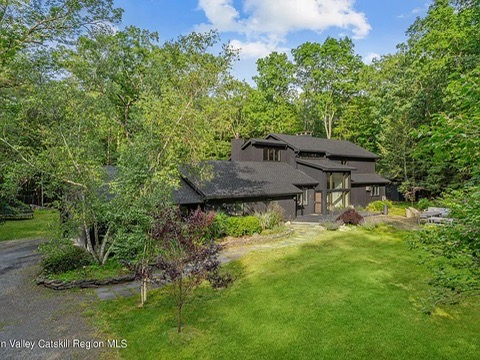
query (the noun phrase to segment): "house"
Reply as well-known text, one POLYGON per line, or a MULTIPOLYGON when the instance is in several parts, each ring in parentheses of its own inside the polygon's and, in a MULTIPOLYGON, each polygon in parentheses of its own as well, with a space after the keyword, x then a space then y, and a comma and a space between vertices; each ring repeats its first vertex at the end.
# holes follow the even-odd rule
POLYGON ((233 139, 230 161, 211 161, 206 163, 211 175, 209 179, 203 180, 195 172, 183 170, 181 188, 174 194, 179 205, 190 207, 201 205, 208 209, 223 210, 231 214, 244 214, 263 210, 271 202, 276 201, 284 208, 287 218, 292 219, 302 215, 313 214, 327 214, 333 211, 353 205, 365 207, 372 201, 381 200, 385 193, 385 185, 390 182, 375 173, 375 166, 379 156, 348 141, 326 139, 314 137, 309 134, 290 135, 271 133, 264 139, 251 139, 247 141, 240 139, 233 139))

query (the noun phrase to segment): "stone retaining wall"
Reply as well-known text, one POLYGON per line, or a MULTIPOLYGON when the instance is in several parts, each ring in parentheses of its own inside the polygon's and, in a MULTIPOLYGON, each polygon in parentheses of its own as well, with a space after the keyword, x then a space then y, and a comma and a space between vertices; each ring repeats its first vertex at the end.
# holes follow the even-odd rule
POLYGON ((59 280, 52 280, 40 278, 41 277, 37 278, 36 282, 38 285, 42 285, 48 288, 55 290, 66 290, 76 288, 97 288, 102 286, 111 285, 134 281, 136 276, 132 274, 108 279, 100 280, 93 279, 81 280, 75 280, 68 282, 63 281, 59 280))

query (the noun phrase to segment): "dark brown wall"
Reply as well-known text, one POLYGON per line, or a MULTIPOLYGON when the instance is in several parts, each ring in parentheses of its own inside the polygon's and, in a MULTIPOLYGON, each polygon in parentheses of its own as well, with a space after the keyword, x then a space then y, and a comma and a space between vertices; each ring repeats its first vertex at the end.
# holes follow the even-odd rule
POLYGON ((245 215, 249 214, 253 214, 255 211, 260 212, 264 212, 270 202, 278 202, 281 207, 285 210, 285 220, 293 220, 296 216, 296 200, 294 196, 285 196, 283 197, 263 199, 241 199, 233 200, 229 199, 223 200, 210 200, 206 206, 206 210, 211 209, 217 206, 222 206, 222 204, 230 204, 238 202, 244 202, 245 215))
POLYGON ((241 157, 241 146, 245 143, 244 139, 232 139, 231 144, 231 161, 239 161, 241 157))
MULTIPOLYGON (((265 146, 254 146, 250 144, 244 149, 239 151, 238 158, 234 160, 232 156, 232 161, 249 161, 262 162, 263 160, 263 153, 265 146)), ((286 149, 280 149, 280 157, 282 162, 289 162, 286 160, 288 157, 286 149)))
POLYGON ((366 192, 366 185, 357 186, 353 185, 351 191, 351 204, 355 206, 359 206, 366 207, 370 203, 374 201, 381 200, 385 193, 385 186, 380 186, 380 196, 370 196, 370 192, 366 192))
POLYGON ((296 167, 296 159, 295 161, 296 156, 294 150, 290 148, 287 148, 285 151, 286 155, 285 156, 285 162, 294 167, 296 167))
POLYGON ((356 172, 361 173, 375 173, 375 161, 348 161, 347 165, 353 167, 357 169, 356 172))

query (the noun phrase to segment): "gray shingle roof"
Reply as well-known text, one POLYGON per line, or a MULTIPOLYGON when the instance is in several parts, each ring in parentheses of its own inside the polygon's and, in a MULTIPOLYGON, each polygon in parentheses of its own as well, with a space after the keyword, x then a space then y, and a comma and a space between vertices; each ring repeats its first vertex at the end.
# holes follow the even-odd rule
POLYGON ((362 158, 377 159, 379 156, 367 150, 348 141, 342 140, 338 140, 326 139, 309 136, 300 136, 272 133, 267 136, 267 139, 273 138, 274 139, 284 141, 292 147, 299 151, 308 152, 319 152, 334 156, 339 156, 357 158, 362 158))
POLYGON ((204 181, 199 180, 197 175, 184 169, 181 173, 204 195, 206 199, 249 198, 289 195, 301 194, 301 190, 296 186, 316 186, 318 182, 304 173, 285 163, 275 162, 210 161, 206 163, 211 166, 212 176, 210 180, 204 181))
POLYGON ((358 173, 352 172, 351 177, 352 183, 355 184, 363 184, 367 185, 368 184, 386 184, 390 182, 390 181, 382 177, 375 173, 358 173))
POLYGON ((323 170, 324 171, 348 171, 348 172, 356 169, 356 168, 340 164, 336 162, 326 159, 319 159, 314 160, 297 158, 298 159, 295 159, 297 163, 306 165, 323 170))
POLYGON ((173 192, 173 197, 176 203, 180 205, 197 204, 202 204, 203 200, 202 196, 189 185, 187 183, 184 179, 181 179, 179 188, 173 192))
POLYGON ((242 144, 242 149, 246 148, 249 144, 255 145, 266 146, 281 147, 286 148, 287 146, 285 142, 283 141, 276 140, 270 139, 258 139, 252 138, 243 145, 242 144))

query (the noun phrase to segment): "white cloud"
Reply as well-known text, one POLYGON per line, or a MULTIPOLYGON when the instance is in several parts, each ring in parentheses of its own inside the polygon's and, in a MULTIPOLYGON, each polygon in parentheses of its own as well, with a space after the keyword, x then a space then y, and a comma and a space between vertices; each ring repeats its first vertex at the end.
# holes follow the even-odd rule
POLYGON ((251 30, 263 33, 271 33, 283 35, 293 31, 306 30, 323 31, 331 27, 336 27, 344 29, 349 29, 353 32, 353 36, 357 38, 365 37, 371 29, 364 14, 354 10, 353 6, 354 0, 298 0, 294 1, 288 0, 245 0, 245 10, 252 15, 246 19, 246 24, 251 30))
POLYGON ((245 0, 243 9, 236 9, 232 0, 199 0, 199 8, 204 12, 210 23, 198 25, 197 29, 215 28, 222 32, 232 31, 237 32, 257 41, 261 37, 267 38, 271 42, 281 43, 288 33, 305 30, 320 32, 332 27, 335 27, 351 31, 354 38, 363 38, 368 35, 371 28, 364 13, 359 12, 354 9, 354 0, 245 0))
POLYGON ((370 65, 373 61, 375 59, 379 60, 381 57, 382 56, 378 54, 373 52, 371 52, 362 58, 364 59, 362 59, 365 64, 370 65))
POLYGON ((200 27, 213 27, 217 29, 222 32, 229 31, 241 31, 242 26, 239 21, 239 14, 237 10, 233 7, 233 0, 199 0, 199 8, 203 10, 206 16, 209 20, 211 24, 201 24, 200 27))
POLYGON ((239 40, 234 39, 229 44, 231 48, 240 50, 240 57, 244 59, 256 59, 268 56, 272 52, 283 52, 287 53, 290 49, 278 47, 276 43, 266 43, 261 41, 243 42, 239 40))

